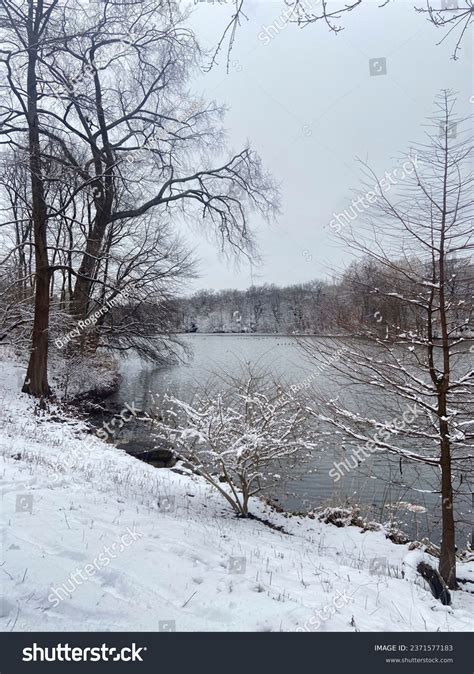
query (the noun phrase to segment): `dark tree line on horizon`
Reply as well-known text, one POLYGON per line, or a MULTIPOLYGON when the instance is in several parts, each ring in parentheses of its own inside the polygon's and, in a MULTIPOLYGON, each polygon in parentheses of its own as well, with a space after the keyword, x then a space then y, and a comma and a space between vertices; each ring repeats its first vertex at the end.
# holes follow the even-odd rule
MULTIPOLYGON (((394 269, 391 279, 384 270, 369 258, 351 264, 339 280, 332 282, 314 280, 310 282, 279 287, 273 284, 255 285, 247 289, 201 290, 188 297, 171 302, 175 317, 175 329, 179 332, 223 333, 308 334, 360 334, 362 325, 367 334, 387 334, 412 330, 424 335, 423 322, 415 307, 411 308, 400 302, 396 295, 403 289, 403 274, 394 269)), ((474 266, 468 257, 449 260, 448 292, 450 299, 450 320, 452 336, 474 336, 474 318, 472 314, 472 298, 474 294, 474 266)), ((422 266, 422 260, 416 264, 422 266)))

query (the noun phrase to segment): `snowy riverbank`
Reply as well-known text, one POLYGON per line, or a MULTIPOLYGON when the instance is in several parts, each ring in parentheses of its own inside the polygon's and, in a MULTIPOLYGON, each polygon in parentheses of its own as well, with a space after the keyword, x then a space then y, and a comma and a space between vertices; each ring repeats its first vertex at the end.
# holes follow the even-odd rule
MULTIPOLYGON (((52 404, 46 414, 34 414, 35 402, 19 392, 20 367, 2 362, 0 430, 0 455, 2 534, 0 629, 4 631, 64 630, 291 631, 424 631, 473 630, 474 595, 464 591, 454 592, 452 607, 444 606, 434 599, 425 583, 413 570, 422 553, 389 542, 381 531, 362 533, 358 527, 340 528, 308 518, 284 517, 254 500, 250 511, 284 531, 253 520, 238 520, 224 501, 199 478, 152 467, 86 433, 86 424, 66 416, 52 404)), ((464 577, 474 578, 474 563, 458 565, 464 577)))

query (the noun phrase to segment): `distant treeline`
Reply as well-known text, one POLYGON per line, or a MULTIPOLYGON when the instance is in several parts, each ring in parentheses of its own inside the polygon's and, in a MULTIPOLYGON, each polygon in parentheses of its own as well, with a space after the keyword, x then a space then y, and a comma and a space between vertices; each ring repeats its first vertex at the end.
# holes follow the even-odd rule
MULTIPOLYGON (((368 260, 352 264, 337 284, 316 280, 306 283, 281 287, 271 284, 250 287, 246 290, 202 290, 189 297, 175 300, 176 328, 179 332, 230 333, 310 334, 359 333, 368 330, 386 331, 387 329, 414 330, 420 335, 425 334, 423 314, 400 300, 410 281, 410 265, 421 266, 419 261, 404 262, 404 270, 399 261, 391 274, 387 274, 387 266, 379 266, 368 260)), ((452 261, 452 272, 446 282, 446 291, 452 299, 451 315, 453 333, 472 328, 473 266, 467 259, 452 261)), ((429 288, 429 279, 425 282, 429 288)))

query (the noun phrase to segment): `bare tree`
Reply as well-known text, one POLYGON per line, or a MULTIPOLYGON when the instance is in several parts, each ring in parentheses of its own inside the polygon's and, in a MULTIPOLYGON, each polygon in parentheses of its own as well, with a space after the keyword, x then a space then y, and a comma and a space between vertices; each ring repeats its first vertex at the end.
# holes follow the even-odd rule
POLYGON ((50 395, 47 373, 49 313, 49 295, 50 273, 47 244, 48 211, 45 199, 45 182, 42 163, 39 109, 41 94, 38 78, 38 65, 42 57, 42 46, 47 41, 51 16, 57 4, 57 0, 47 3, 42 0, 29 0, 22 5, 6 0, 0 2, 0 24, 4 46, 0 53, 12 105, 2 105, 2 136, 10 139, 24 130, 29 159, 29 176, 31 191, 31 203, 35 256, 35 305, 31 354, 23 391, 39 396, 50 395))
MULTIPOLYGON (((437 113, 432 119, 427 144, 415 147, 417 160, 412 165, 411 177, 407 177, 396 193, 389 190, 367 166, 368 189, 360 195, 372 203, 354 225, 342 230, 340 236, 349 247, 369 260, 377 271, 377 283, 374 274, 354 278, 355 283, 379 303, 377 316, 359 320, 358 340, 346 341, 342 358, 333 366, 344 382, 344 392, 331 398, 323 396, 313 414, 322 424, 334 428, 339 439, 358 444, 356 464, 379 450, 395 454, 403 460, 434 466, 439 472, 439 492, 441 499, 442 529, 439 571, 449 587, 456 588, 456 559, 453 481, 456 476, 469 492, 474 454, 474 431, 472 421, 474 398, 474 369, 464 331, 472 311, 472 296, 462 292, 456 298, 449 292, 454 279, 461 285, 472 281, 473 264, 466 262, 473 247, 473 176, 470 164, 472 141, 453 111, 455 99, 445 91, 437 101, 437 113), (403 416, 408 406, 416 407, 415 420, 393 426, 385 420, 403 416), (406 330, 399 325, 397 318, 404 310, 413 316, 413 328, 406 330), (387 300, 400 310, 384 315, 384 304, 387 300), (456 263, 456 256, 464 256, 461 264, 456 263)), ((303 345, 313 360, 321 357, 313 342, 306 340, 303 345)))
POLYGON ((81 39, 69 40, 66 28, 61 46, 48 64, 52 93, 62 101, 63 111, 58 115, 57 105, 44 112, 48 118, 42 128, 43 132, 62 144, 63 160, 81 174, 85 187, 92 188, 93 218, 73 290, 72 307, 77 318, 86 316, 108 228, 118 222, 138 218, 153 210, 168 218, 172 212, 196 221, 198 217, 211 225, 223 245, 228 244, 235 251, 251 250, 252 244, 244 202, 268 216, 274 212, 275 187, 263 171, 258 156, 248 148, 225 159, 222 132, 216 125, 223 111, 213 103, 190 99, 186 86, 192 70, 197 68, 200 52, 193 34, 179 24, 185 19, 171 2, 158 5, 147 0, 121 5, 105 0, 97 14, 75 28, 81 39), (86 153, 85 162, 70 145, 70 138, 86 153))
MULTIPOLYGON (((35 299, 37 303, 32 349, 25 390, 36 395, 48 395, 47 360, 50 296, 55 274, 60 274, 62 302, 77 320, 86 320, 104 286, 113 293, 122 292, 103 276, 117 271, 118 256, 111 247, 124 239, 116 234, 140 230, 145 236, 142 248, 142 262, 151 255, 148 214, 160 219, 160 228, 179 218, 194 223, 200 219, 224 249, 248 254, 254 249, 249 223, 249 209, 255 209, 269 219, 276 211, 276 187, 263 169, 258 155, 249 148, 229 154, 225 148, 223 131, 219 127, 222 111, 216 104, 191 99, 187 87, 193 69, 199 68, 200 50, 193 33, 182 24, 186 17, 172 1, 158 4, 149 0, 116 3, 110 0, 95 4, 96 12, 85 14, 78 0, 55 1, 46 5, 36 0, 17 7, 12 0, 3 0, 2 25, 6 46, 2 61, 8 75, 2 112, 2 133, 11 147, 24 143, 24 118, 29 124, 31 192, 35 242, 35 299), (54 236, 50 261, 47 234, 54 236)), ((137 243, 129 237, 129 251, 137 243)))

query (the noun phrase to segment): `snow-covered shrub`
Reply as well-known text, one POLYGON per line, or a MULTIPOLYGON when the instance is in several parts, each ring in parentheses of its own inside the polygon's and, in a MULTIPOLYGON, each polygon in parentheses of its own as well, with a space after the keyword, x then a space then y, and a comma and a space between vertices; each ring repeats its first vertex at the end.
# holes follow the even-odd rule
POLYGON ((171 443, 177 455, 191 464, 196 472, 204 477, 232 506, 239 515, 247 518, 249 497, 271 489, 277 482, 290 478, 292 468, 310 457, 313 446, 306 410, 300 401, 288 394, 282 394, 282 390, 271 382, 268 377, 257 376, 254 372, 248 370, 218 394, 201 393, 191 405, 174 397, 166 396, 164 400, 165 409, 156 423, 158 430, 158 437, 171 443))

